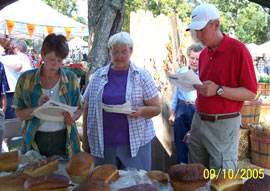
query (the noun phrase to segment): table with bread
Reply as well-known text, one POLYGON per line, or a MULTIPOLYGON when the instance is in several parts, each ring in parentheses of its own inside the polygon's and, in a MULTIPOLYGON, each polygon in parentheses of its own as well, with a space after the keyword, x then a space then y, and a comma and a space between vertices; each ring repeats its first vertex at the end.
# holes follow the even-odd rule
POLYGON ((90 153, 82 152, 74 154, 69 160, 64 163, 55 158, 46 158, 42 160, 38 160, 31 162, 23 168, 19 168, 21 161, 18 150, 6 153, 0 153, 0 191, 88 191, 159 191, 196 191, 241 191, 270 190, 270 177, 266 174, 263 179, 252 179, 244 181, 240 175, 234 177, 227 175, 219 175, 219 178, 215 177, 211 180, 205 179, 204 175, 205 167, 200 164, 177 164, 170 167, 167 174, 161 171, 157 170, 146 172, 135 169, 119 170, 113 165, 107 164, 94 168, 94 160, 90 153))

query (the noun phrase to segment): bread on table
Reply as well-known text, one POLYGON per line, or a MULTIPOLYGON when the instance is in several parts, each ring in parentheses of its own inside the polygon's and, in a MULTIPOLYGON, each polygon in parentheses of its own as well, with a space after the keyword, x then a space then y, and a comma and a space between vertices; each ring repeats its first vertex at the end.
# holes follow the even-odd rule
POLYGON ((44 176, 52 173, 57 170, 58 170, 58 160, 54 158, 48 158, 46 159, 41 161, 30 166, 23 171, 25 173, 30 175, 31 176, 35 177, 40 176, 44 176))
POLYGON ((66 171, 73 183, 81 184, 87 181, 87 179, 89 179, 90 174, 94 168, 94 159, 92 155, 86 152, 78 152, 80 153, 73 154, 68 163, 66 167, 66 171))
POLYGON ((91 175, 89 180, 92 181, 102 181, 107 183, 110 184, 115 181, 120 177, 119 174, 117 167, 111 164, 104 164, 106 165, 98 166, 98 167, 94 169, 93 173, 91 175))
POLYGON ((264 173, 264 178, 257 177, 259 178, 256 179, 252 178, 247 180, 244 184, 243 187, 243 191, 269 191, 270 189, 270 176, 269 176, 265 174, 264 173))
POLYGON ((25 191, 68 191, 69 184, 69 180, 66 176, 58 174, 51 174, 49 175, 36 177, 32 177, 26 180, 24 184, 25 191))
POLYGON ((1 153, 0 154, 0 172, 5 172, 17 170, 18 164, 19 163, 18 158, 18 152, 16 149, 16 151, 1 153))
POLYGON ((168 176, 163 172, 159 170, 153 170, 151 171, 146 173, 147 177, 153 181, 155 181, 159 182, 163 184, 168 184, 168 176))
POLYGON ((238 174, 236 177, 235 174, 231 174, 225 173, 227 174, 219 174, 219 176, 211 181, 211 186, 210 184, 211 191, 241 191, 243 185, 243 181, 241 177, 242 176, 238 174))
POLYGON ((0 178, 0 191, 24 191, 24 183, 30 176, 26 174, 22 173, 15 173, 13 174, 1 177, 0 178))
POLYGON ((205 179, 203 174, 205 169, 206 169, 203 165, 199 164, 178 164, 171 166, 168 171, 169 176, 170 178, 170 182, 175 191, 181 190, 182 191, 190 191, 205 186, 205 185, 209 180, 210 179, 205 179))
POLYGON ((98 181, 94 181, 92 182, 88 182, 90 183, 83 184, 73 189, 73 191, 109 191, 111 190, 110 185, 104 182, 98 181))
POLYGON ((125 188, 118 190, 120 191, 158 191, 158 189, 154 186, 150 184, 139 184, 137 185, 132 186, 125 188))

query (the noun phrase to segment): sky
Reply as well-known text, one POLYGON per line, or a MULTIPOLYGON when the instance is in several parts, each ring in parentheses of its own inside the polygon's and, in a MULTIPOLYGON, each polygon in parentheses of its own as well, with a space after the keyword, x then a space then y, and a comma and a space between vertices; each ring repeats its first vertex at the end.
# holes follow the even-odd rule
POLYGON ((81 16, 87 21, 88 9, 87 0, 78 0, 78 15, 81 16))

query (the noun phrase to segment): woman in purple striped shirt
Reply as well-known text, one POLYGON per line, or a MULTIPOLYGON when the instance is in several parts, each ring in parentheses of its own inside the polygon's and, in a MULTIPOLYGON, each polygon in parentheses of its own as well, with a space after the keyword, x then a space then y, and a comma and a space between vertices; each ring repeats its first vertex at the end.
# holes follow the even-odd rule
POLYGON ((108 65, 96 71, 93 75, 88 85, 83 98, 85 103, 83 117, 84 115, 83 126, 84 130, 83 137, 83 146, 84 150, 90 152, 94 157, 96 166, 109 163, 115 165, 120 169, 130 168, 143 169, 149 171, 151 167, 151 141, 156 136, 151 118, 158 115, 161 110, 158 92, 153 79, 149 72, 143 69, 138 67, 130 61, 133 49, 133 42, 129 34, 125 32, 120 32, 110 37, 108 46, 112 60, 108 65), (125 104, 126 108, 120 105, 125 104))

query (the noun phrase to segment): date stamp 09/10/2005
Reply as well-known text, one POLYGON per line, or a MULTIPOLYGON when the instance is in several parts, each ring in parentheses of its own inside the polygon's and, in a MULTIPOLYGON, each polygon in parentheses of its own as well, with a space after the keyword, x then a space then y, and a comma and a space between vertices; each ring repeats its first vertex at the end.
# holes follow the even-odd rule
POLYGON ((225 180, 226 178, 231 179, 236 179, 240 176, 241 179, 263 179, 264 177, 264 169, 239 169, 236 171, 235 171, 231 169, 220 169, 217 173, 215 169, 205 169, 203 173, 204 178, 207 179, 218 179, 219 176, 223 176, 225 180))

